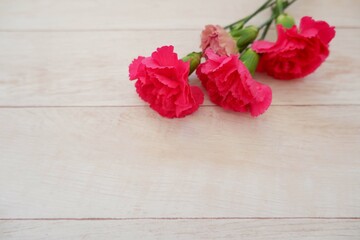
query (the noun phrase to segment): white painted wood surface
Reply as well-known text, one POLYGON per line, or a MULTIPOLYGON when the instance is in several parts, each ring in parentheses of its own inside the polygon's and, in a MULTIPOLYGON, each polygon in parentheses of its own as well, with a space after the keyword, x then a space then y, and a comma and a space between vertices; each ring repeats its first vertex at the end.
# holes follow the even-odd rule
MULTIPOLYGON (((7 30, 78 30, 100 30, 139 29, 200 29, 207 24, 216 24, 225 25, 235 21, 242 17, 248 15, 264 2, 263 0, 200 0, 196 1, 190 0, 154 0, 150 1, 144 0, 107 0, 103 1, 95 0, 64 0, 60 1, 40 0, 2 0, 0 11, 0 30, 7 30)), ((299 0, 288 12, 298 19, 305 15, 313 16, 315 18, 325 19, 340 27, 358 27, 360 19, 359 11, 360 7, 360 0, 299 0)), ((254 20, 254 24, 259 24, 265 22, 263 17, 269 15, 265 13, 254 20)))
POLYGON ((40 221, 36 220, 30 221, 0 221, 0 231, 6 232, 3 236, 7 239, 13 239, 22 240, 27 239, 50 240, 77 239, 97 240, 130 239, 139 239, 150 240, 154 239, 163 240, 186 240, 190 239, 205 240, 219 239, 228 240, 237 240, 241 239, 252 240, 260 240, 264 239, 271 240, 316 240, 320 239, 333 240, 358 240, 360 232, 360 221, 355 220, 297 219, 249 219, 242 220, 234 219, 166 219, 147 219, 143 220, 104 220, 100 221, 86 220, 75 221, 71 220, 40 221))
POLYGON ((255 119, 245 115, 227 112, 212 106, 202 108, 195 114, 184 119, 168 120, 160 117, 147 107, 93 108, 10 108, 1 110, 0 158, 4 160, 0 172, 0 187, 3 197, 0 211, 5 218, 16 218, 147 217, 347 217, 360 216, 360 163, 356 157, 360 155, 360 106, 325 106, 317 107, 273 106, 265 116, 255 119))
MULTIPOLYGON (((265 115, 255 119, 243 114, 227 112, 211 104, 206 97, 205 104, 197 113, 184 119, 169 120, 160 117, 139 100, 127 75, 128 63, 138 55, 147 55, 159 45, 173 44, 180 55, 198 49, 199 33, 203 25, 210 23, 226 24, 253 10, 262 0, 189 1, 140 0, 126 1, 99 1, 1 0, 0 5, 0 239, 251 239, 360 239, 360 229, 360 56, 360 0, 300 0, 289 10, 298 20, 303 14, 326 20, 337 27, 337 35, 331 46, 331 57, 318 71, 305 79, 291 82, 275 81, 263 75, 257 75, 257 79, 270 85, 274 93, 273 105, 265 115)), ((190 81, 196 85, 198 80, 193 76, 190 81)), ((258 18, 255 23, 263 22, 258 18)))

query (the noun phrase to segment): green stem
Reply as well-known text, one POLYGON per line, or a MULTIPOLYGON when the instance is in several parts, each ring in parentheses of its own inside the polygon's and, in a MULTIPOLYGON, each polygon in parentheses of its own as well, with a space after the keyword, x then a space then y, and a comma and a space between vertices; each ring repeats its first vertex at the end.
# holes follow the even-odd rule
POLYGON ((278 0, 276 1, 276 5, 278 12, 278 14, 281 15, 284 11, 283 4, 283 0, 278 0))
POLYGON ((272 22, 269 22, 266 26, 264 30, 263 31, 262 36, 261 34, 260 40, 261 40, 265 39, 266 35, 267 35, 268 31, 270 28, 272 22))
POLYGON ((258 27, 259 29, 260 30, 268 25, 272 25, 271 24, 273 21, 277 16, 278 15, 272 15, 270 19, 269 19, 258 27))
POLYGON ((294 3, 295 2, 298 0, 293 0, 289 2, 288 3, 286 6, 285 8, 284 6, 284 10, 294 3))
MULTIPOLYGON (((277 18, 280 15, 278 14, 273 14, 270 19, 269 19, 265 22, 259 26, 259 30, 265 27, 269 24, 271 24, 273 20, 277 18)), ((295 2, 298 0, 293 0, 291 1, 284 7, 282 11, 283 11, 295 2)))
POLYGON ((260 9, 258 9, 253 13, 246 17, 235 22, 224 27, 226 29, 227 29, 238 23, 243 21, 245 25, 245 23, 246 23, 259 13, 271 6, 274 2, 273 1, 275 0, 267 0, 263 5, 258 8, 260 9))
POLYGON ((268 8, 270 6, 269 4, 274 0, 269 0, 267 1, 258 9, 253 13, 247 17, 246 18, 244 21, 244 25, 246 23, 259 13, 268 8))

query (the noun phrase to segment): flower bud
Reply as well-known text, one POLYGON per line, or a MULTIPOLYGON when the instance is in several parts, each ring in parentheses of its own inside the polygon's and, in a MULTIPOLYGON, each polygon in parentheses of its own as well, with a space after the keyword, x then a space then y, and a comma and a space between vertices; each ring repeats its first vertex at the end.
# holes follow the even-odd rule
POLYGON ((252 76, 254 74, 258 64, 259 60, 259 55, 254 51, 250 48, 248 48, 240 57, 240 59, 248 69, 252 76))
POLYGON ((276 19, 276 24, 280 24, 284 27, 286 28, 290 28, 295 25, 295 21, 293 17, 289 15, 284 13, 284 14, 279 15, 276 19))
POLYGON ((253 26, 248 26, 248 27, 238 30, 231 31, 231 34, 233 37, 237 42, 237 46, 239 50, 239 52, 241 52, 251 43, 255 40, 258 34, 259 30, 257 27, 253 26))
POLYGON ((190 62, 190 70, 189 75, 191 75, 196 68, 197 68, 201 61, 202 53, 198 52, 193 52, 191 53, 181 59, 185 62, 190 62))
POLYGON ((242 29, 243 28, 245 23, 243 22, 245 21, 241 21, 231 26, 230 29, 231 31, 238 30, 242 29))

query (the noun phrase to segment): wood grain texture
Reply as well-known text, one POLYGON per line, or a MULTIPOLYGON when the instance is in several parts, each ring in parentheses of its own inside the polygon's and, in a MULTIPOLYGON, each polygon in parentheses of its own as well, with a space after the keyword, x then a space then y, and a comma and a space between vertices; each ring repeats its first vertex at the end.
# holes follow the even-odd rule
MULTIPOLYGON (((200 29, 207 24, 217 24, 224 25, 235 21, 253 12, 264 0, 241 1, 237 0, 225 0, 221 3, 217 0, 203 0, 199 1, 187 0, 178 1, 174 0, 154 0, 150 1, 138 0, 127 1, 109 0, 104 1, 92 0, 66 0, 60 1, 38 0, 2 0, 0 10, 0 30, 49 30, 90 29, 95 30, 120 29, 200 29)), ((359 12, 360 2, 356 0, 302 0, 292 6, 289 11, 295 18, 299 19, 304 15, 308 15, 318 19, 324 19, 337 26, 352 27, 358 27, 360 20, 359 12)), ((260 24, 270 15, 267 13, 254 20, 253 24, 260 24)))
MULTIPOLYGON (((210 0, 198 1, 134 0, 130 1, 100 0, 0 0, 0 240, 109 239, 203 239, 289 240, 308 239, 344 240, 360 238, 360 48, 358 42, 360 35, 360 0, 300 0, 288 10, 298 21, 303 14, 326 20, 337 27, 337 36, 331 44, 331 54, 327 62, 312 75, 302 80, 288 82, 272 80, 264 75, 256 75, 257 79, 271 86, 274 94, 273 105, 266 114, 254 119, 245 114, 230 113, 212 105, 206 97, 205 104, 194 114, 184 119, 169 120, 160 117, 146 106, 136 95, 133 84, 128 79, 127 66, 136 55, 149 55, 157 46, 173 44, 181 56, 198 49, 200 32, 205 24, 228 24, 253 11, 263 0, 210 0)), ((252 22, 258 24, 264 21, 265 13, 252 22)), ((200 85, 194 75, 189 82, 200 85)), ((275 38, 273 29, 269 38, 275 38)))
POLYGON ((2 236, 2 240, 34 240, 32 239, 43 240, 84 239, 91 240, 100 239, 104 240, 123 239, 131 239, 186 240, 190 239, 205 240, 217 239, 236 240, 242 239, 251 240, 258 240, 262 239, 273 240, 298 240, 302 239, 311 240, 356 240, 360 238, 360 220, 311 220, 307 219, 295 220, 280 220, 276 219, 264 220, 210 220, 204 219, 196 220, 192 219, 188 220, 183 220, 124 220, 114 221, 110 220, 102 221, 0 221, 0 236, 2 236))
POLYGON ((360 106, 346 106, 298 107, 272 106, 268 113, 257 119, 241 114, 226 112, 217 107, 203 107, 195 114, 183 119, 168 120, 160 117, 147 107, 97 108, 40 108, 0 109, 0 218, 117 217, 360 217, 360 151, 358 147, 360 140, 360 106))
MULTIPOLYGON (((138 55, 149 55, 156 47, 166 44, 174 44, 181 56, 198 48, 199 31, 119 31, 113 32, 5 32, 0 33, 0 106, 133 106, 146 105, 136 94, 133 82, 128 80, 128 64, 138 55)), ((358 42, 360 38, 360 29, 337 29, 337 36, 331 44, 331 57, 313 74, 304 79, 295 81, 278 81, 262 75, 256 75, 258 80, 270 85, 273 90, 273 105, 315 105, 360 104, 360 71, 358 67, 360 60, 360 48, 358 42)), ((191 83, 198 86, 199 82, 196 76, 191 76, 191 83)), ((206 96, 206 105, 211 105, 206 96)))

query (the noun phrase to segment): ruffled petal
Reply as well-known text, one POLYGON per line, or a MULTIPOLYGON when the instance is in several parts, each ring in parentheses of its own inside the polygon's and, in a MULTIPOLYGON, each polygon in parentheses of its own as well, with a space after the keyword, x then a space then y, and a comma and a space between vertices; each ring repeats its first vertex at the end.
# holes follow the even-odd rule
POLYGON ((140 57, 132 62, 129 67, 129 75, 132 80, 137 79, 135 86, 137 92, 141 99, 149 103, 150 107, 164 117, 171 118, 176 118, 184 117, 196 111, 203 102, 204 95, 198 87, 191 87, 188 83, 188 77, 190 64, 177 58, 177 54, 173 52, 173 46, 165 46, 158 49, 148 58, 140 57))
POLYGON ((238 59, 238 55, 224 56, 220 56, 213 53, 212 50, 206 51, 207 60, 199 66, 196 72, 204 87, 208 92, 211 101, 225 109, 240 112, 245 112, 249 111, 253 116, 257 116, 265 112, 271 102, 271 89, 267 86, 256 82, 252 77, 245 65, 238 59))
POLYGON ((329 25, 327 22, 323 21, 316 21, 310 17, 306 16, 301 19, 300 26, 300 31, 303 36, 310 37, 318 36, 324 44, 328 44, 335 36, 335 27, 329 25))
POLYGON ((204 30, 202 31, 201 36, 201 43, 200 47, 204 53, 207 49, 212 49, 216 54, 223 55, 227 55, 234 54, 238 53, 238 50, 236 42, 232 37, 225 29, 218 25, 206 25, 204 30))
POLYGON ((130 80, 136 80, 134 79, 138 78, 139 67, 142 65, 142 60, 146 58, 145 57, 139 56, 138 58, 134 59, 130 65, 129 66, 129 76, 130 80))
POLYGON ((299 31, 295 25, 290 29, 285 29, 282 25, 277 25, 278 37, 277 41, 273 43, 262 41, 255 42, 252 47, 257 52, 261 54, 259 63, 257 69, 260 72, 265 72, 269 75, 277 79, 286 80, 290 80, 305 77, 313 72, 325 61, 329 54, 328 45, 329 41, 334 37, 335 33, 334 28, 329 26, 330 25, 323 21, 315 21, 310 17, 303 17, 301 21, 300 29, 299 31))

